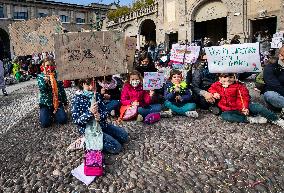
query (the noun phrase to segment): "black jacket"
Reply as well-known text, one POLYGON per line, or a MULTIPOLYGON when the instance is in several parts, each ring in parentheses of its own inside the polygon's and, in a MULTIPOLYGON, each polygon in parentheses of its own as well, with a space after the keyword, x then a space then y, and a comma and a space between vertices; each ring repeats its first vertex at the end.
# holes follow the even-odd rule
POLYGON ((284 68, 282 67, 277 63, 273 64, 269 64, 266 66, 265 67, 263 72, 263 76, 265 84, 265 92, 268 91, 274 91, 278 93, 283 96, 284 96, 284 68))

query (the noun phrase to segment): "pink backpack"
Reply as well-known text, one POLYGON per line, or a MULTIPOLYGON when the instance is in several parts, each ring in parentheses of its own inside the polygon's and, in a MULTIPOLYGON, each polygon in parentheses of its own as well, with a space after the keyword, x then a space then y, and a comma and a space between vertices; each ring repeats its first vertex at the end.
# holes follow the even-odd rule
POLYGON ((147 115, 144 120, 144 123, 148 124, 152 124, 159 121, 161 118, 160 113, 151 113, 147 115))
POLYGON ((85 152, 84 165, 84 174, 87 176, 102 176, 103 174, 103 156, 102 151, 96 150, 88 150, 85 152))
POLYGON ((123 120, 125 121, 130 120, 136 117, 138 113, 138 107, 136 106, 126 106, 126 110, 124 112, 122 119, 123 120))

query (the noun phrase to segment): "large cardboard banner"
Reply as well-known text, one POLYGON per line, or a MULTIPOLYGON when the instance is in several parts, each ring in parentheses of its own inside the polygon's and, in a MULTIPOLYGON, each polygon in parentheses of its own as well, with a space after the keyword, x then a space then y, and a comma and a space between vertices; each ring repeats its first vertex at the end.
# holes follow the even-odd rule
POLYGON ((133 70, 134 66, 133 67, 135 57, 135 53, 137 41, 137 38, 131 37, 126 37, 126 51, 127 63, 128 67, 127 68, 130 73, 133 70))
POLYGON ((254 72, 261 72, 261 67, 259 49, 259 42, 253 43, 239 44, 219 46, 207 47, 205 49, 206 54, 208 62, 208 68, 211 73, 231 73, 254 72))
POLYGON ((58 74, 58 78, 61 80, 70 80, 95 77, 118 74, 124 73, 128 73, 128 55, 131 50, 135 49, 131 47, 131 45, 127 43, 122 33, 117 31, 114 32, 110 31, 99 31, 95 32, 79 32, 60 34, 55 34, 55 46, 56 62, 58 74), (126 49, 126 45, 128 45, 127 52, 126 49))
POLYGON ((10 34, 11 40, 15 55, 20 56, 31 55, 35 53, 48 52, 54 52, 54 39, 53 34, 62 32, 62 24, 57 16, 52 16, 50 17, 42 18, 12 23, 9 27, 10 34))
POLYGON ((187 45, 173 44, 172 46, 170 60, 174 62, 184 63, 182 62, 189 63, 191 64, 195 63, 198 58, 200 50, 200 46, 193 46, 187 45))

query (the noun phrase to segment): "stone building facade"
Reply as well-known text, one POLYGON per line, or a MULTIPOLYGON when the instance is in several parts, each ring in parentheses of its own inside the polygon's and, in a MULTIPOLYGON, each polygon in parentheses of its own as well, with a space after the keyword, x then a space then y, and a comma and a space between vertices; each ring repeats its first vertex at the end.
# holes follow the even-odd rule
POLYGON ((1 57, 5 57, 9 56, 10 48, 9 33, 8 26, 12 23, 18 21, 49 16, 54 15, 58 15, 62 22, 64 28, 68 31, 73 31, 90 30, 92 23, 96 23, 97 19, 105 19, 107 13, 109 9, 112 9, 111 5, 98 4, 94 3, 87 6, 52 1, 42 0, 1 0, 0 3, 0 53, 1 57))
POLYGON ((108 21, 107 29, 118 29, 125 31, 128 36, 136 36, 139 45, 144 45, 140 43, 145 39, 154 40, 158 43, 164 42, 168 44, 187 40, 192 41, 206 37, 210 37, 215 42, 222 38, 230 40, 235 35, 239 35, 244 43, 253 41, 253 35, 258 31, 263 31, 268 30, 271 35, 277 31, 284 30, 284 0, 195 0, 157 0, 155 4, 141 10, 133 12, 118 19, 118 22, 108 21), (155 35, 147 34, 147 31, 155 30, 155 35))

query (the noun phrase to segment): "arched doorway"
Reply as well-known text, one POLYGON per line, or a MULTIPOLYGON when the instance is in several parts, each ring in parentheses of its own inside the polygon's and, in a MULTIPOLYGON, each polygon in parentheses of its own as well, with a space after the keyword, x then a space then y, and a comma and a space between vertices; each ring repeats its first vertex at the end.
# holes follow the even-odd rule
POLYGON ((228 11, 226 6, 220 1, 211 1, 199 6, 198 6, 194 12, 194 40, 204 39, 202 38, 207 37, 208 37, 212 40, 213 44, 216 44, 222 38, 227 39, 227 19, 228 11))
POLYGON ((3 29, 0 28, 0 57, 1 59, 6 58, 10 58, 10 42, 8 33, 3 29))
POLYGON ((139 29, 140 33, 139 34, 143 36, 144 36, 145 40, 145 42, 149 42, 151 41, 156 42, 156 26, 154 21, 150 19, 147 19, 143 21, 140 26, 140 31, 139 29))

